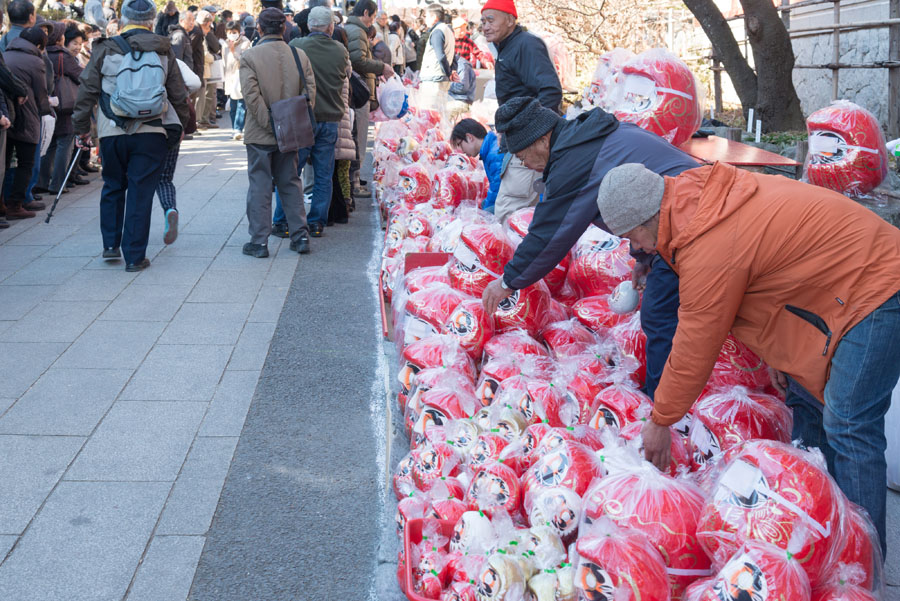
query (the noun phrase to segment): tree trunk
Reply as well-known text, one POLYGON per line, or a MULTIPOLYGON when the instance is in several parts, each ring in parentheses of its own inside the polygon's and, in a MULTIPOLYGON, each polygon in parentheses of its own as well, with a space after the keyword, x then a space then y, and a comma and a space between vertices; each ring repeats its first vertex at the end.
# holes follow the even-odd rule
POLYGON ((805 129, 805 122, 800 106, 800 102, 792 81, 792 73, 795 60, 790 37, 773 3, 769 0, 740 0, 744 11, 748 34, 757 71, 758 97, 756 106, 758 119, 762 120, 763 132, 805 129))
POLYGON ((685 4, 698 21, 711 42, 716 57, 721 61, 733 84, 744 109, 745 119, 748 109, 757 105, 758 86, 757 76, 749 65, 732 33, 728 23, 725 19, 713 0, 684 0, 685 4))

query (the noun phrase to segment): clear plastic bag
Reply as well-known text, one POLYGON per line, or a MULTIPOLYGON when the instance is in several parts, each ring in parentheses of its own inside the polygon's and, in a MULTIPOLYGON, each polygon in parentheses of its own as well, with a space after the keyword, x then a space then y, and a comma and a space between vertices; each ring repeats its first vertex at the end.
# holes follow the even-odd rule
POLYGON ((884 180, 888 173, 889 164, 885 141, 880 125, 874 115, 860 106, 847 100, 840 100, 811 114, 807 120, 809 149, 804 167, 802 180, 807 182, 858 198, 869 194, 884 180))
POLYGON ((377 95, 380 108, 384 114, 389 119, 398 119, 404 116, 409 108, 407 91, 400 76, 394 75, 385 82, 380 84, 377 89, 377 95))

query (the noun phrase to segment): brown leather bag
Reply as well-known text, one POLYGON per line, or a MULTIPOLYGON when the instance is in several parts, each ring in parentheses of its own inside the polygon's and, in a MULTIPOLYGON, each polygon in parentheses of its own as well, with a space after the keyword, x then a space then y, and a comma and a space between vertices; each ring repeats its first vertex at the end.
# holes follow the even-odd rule
POLYGON ((308 91, 300 61, 295 48, 290 48, 300 76, 301 88, 304 93, 272 103, 270 110, 272 125, 280 152, 296 152, 302 148, 313 147, 315 140, 315 131, 316 125, 312 108, 307 95, 308 91))

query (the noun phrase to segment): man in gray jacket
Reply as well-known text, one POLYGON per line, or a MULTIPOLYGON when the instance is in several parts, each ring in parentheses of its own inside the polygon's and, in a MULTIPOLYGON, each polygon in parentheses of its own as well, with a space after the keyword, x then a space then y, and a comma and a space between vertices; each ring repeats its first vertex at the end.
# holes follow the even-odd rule
POLYGON ((455 50, 455 36, 451 28, 444 21, 444 11, 440 4, 432 4, 427 7, 425 17, 430 30, 428 41, 424 51, 420 73, 420 105, 427 108, 440 109, 446 104, 451 80, 456 78, 451 67, 455 50))

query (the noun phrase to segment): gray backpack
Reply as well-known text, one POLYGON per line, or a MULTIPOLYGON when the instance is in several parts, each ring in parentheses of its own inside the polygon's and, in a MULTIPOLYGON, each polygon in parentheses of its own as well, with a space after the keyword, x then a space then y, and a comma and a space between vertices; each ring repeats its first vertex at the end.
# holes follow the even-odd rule
POLYGON ((111 39, 116 42, 125 54, 117 73, 115 90, 110 96, 110 108, 115 115, 124 120, 147 120, 162 116, 167 110, 166 72, 157 53, 153 51, 142 52, 133 50, 123 36, 116 36, 111 39))

